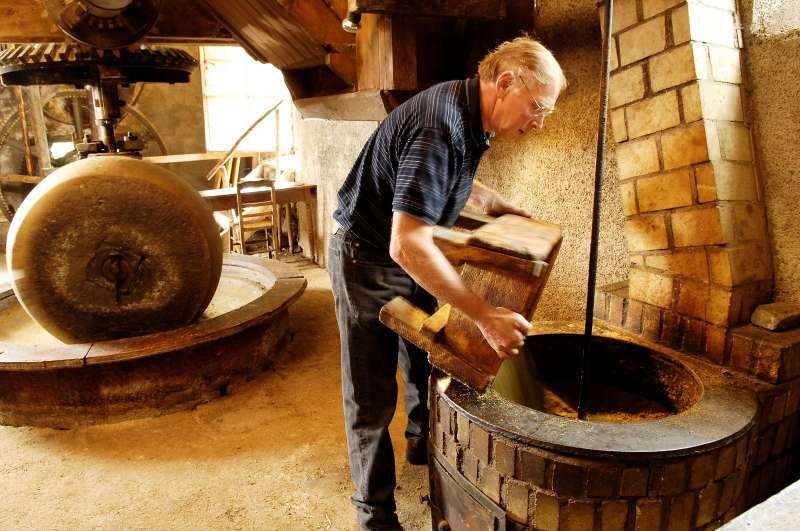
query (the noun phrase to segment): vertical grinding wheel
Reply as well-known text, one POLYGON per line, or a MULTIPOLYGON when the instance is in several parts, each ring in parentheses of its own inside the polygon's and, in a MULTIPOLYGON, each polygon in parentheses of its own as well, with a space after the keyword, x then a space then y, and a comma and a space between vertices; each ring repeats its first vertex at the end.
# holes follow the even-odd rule
POLYGON ((124 156, 100 156, 71 163, 52 173, 35 188, 21 205, 8 231, 7 260, 17 298, 33 319, 54 336, 67 343, 94 341, 139 335, 186 325, 199 316, 210 302, 220 278, 222 261, 221 241, 210 208, 194 189, 176 174, 150 163, 124 156))

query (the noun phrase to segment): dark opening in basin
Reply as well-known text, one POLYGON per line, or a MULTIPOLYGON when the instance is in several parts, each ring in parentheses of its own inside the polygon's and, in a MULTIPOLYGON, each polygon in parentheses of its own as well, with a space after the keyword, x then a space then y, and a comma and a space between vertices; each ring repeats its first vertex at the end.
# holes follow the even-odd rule
MULTIPOLYGON (((612 338, 595 336, 587 375, 588 385, 586 399, 587 416, 589 420, 605 422, 633 422, 662 418, 688 409, 700 399, 703 387, 697 377, 686 367, 643 346, 612 338)), ((583 336, 575 334, 547 334, 528 337, 521 355, 505 360, 492 387, 503 398, 543 412, 569 418, 576 418, 579 370, 583 336)))

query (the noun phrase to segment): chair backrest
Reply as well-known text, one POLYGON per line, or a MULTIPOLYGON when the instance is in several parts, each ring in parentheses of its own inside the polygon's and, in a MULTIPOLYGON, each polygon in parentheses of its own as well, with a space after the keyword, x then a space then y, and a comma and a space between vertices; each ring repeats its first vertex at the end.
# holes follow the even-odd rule
POLYGON ((279 246, 276 222, 278 216, 275 187, 268 181, 237 181, 235 185, 236 195, 237 214, 239 229, 239 235, 243 253, 246 254, 246 232, 262 229, 266 232, 271 230, 273 245, 273 250, 279 246), (268 199, 262 194, 258 194, 259 198, 255 198, 253 193, 248 193, 248 189, 258 189, 269 188, 268 199))

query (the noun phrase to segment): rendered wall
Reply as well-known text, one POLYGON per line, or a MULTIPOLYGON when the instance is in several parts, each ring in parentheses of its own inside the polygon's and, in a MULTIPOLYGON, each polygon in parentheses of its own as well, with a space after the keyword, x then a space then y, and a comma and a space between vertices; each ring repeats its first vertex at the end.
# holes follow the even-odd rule
MULTIPOLYGON (((339 121, 310 119, 306 120, 302 119, 299 112, 295 112, 295 137, 298 165, 296 181, 318 185, 317 194, 316 225, 318 261, 321 266, 327 265, 327 246, 333 225, 332 215, 337 205, 337 192, 370 135, 377 126, 377 122, 339 121)), ((300 243, 307 256, 309 247, 305 235, 308 221, 303 208, 299 208, 301 231, 300 243)))
MULTIPOLYGON (((562 225, 564 238, 559 256, 538 306, 535 318, 539 320, 583 320, 586 293, 596 146, 597 117, 599 105, 600 37, 598 17, 593 2, 541 2, 537 26, 538 34, 560 62, 570 85, 558 101, 556 113, 546 121, 543 130, 531 133, 519 143, 497 142, 486 154, 478 171, 478 179, 531 210, 535 217, 562 225)), ((614 144, 609 138, 601 215, 599 258, 597 285, 602 285, 626 279, 628 267, 628 254, 623 238, 623 215, 617 179, 614 144)))
POLYGON ((775 300, 800 304, 800 232, 797 225, 797 206, 800 202, 800 159, 797 155, 800 132, 800 78, 797 74, 796 62, 800 54, 800 0, 740 0, 739 5, 743 25, 745 69, 749 100, 749 118, 752 122, 759 175, 765 196, 768 224, 773 253, 775 280, 775 300))
MULTIPOLYGON (((564 242, 536 314, 539 320, 582 319, 584 311, 591 217, 591 199, 594 174, 597 112, 599 103, 600 30, 594 3, 576 2, 548 2, 540 8, 540 36, 553 50, 565 70, 570 86, 560 100, 557 113, 547 122, 544 130, 530 135, 518 143, 495 142, 480 164, 477 178, 532 211, 536 217, 563 225, 564 242)), ((296 130, 299 159, 298 180, 318 184, 318 236, 327 244, 331 225, 330 216, 336 206, 336 192, 369 135, 377 124, 370 122, 340 122, 297 119, 296 130)), ((616 178, 613 146, 610 146, 604 191, 598 285, 625 279, 628 257, 622 234, 623 213, 616 178)))

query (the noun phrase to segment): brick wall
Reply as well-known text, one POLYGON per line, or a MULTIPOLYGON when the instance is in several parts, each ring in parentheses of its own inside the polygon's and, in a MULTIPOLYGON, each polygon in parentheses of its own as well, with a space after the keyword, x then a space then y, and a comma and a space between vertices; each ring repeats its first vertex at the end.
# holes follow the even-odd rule
POLYGON ((800 421, 795 403, 800 375, 800 331, 778 334, 746 324, 757 305, 770 301, 773 284, 771 260, 761 188, 755 168, 747 106, 742 89, 741 44, 735 0, 618 0, 615 4, 614 41, 610 105, 613 137, 616 141, 627 245, 633 259, 628 283, 603 287, 596 295, 595 317, 609 324, 768 382, 758 390, 761 410, 759 427, 754 432, 746 502, 749 506, 776 491, 797 475, 797 463, 789 448, 796 448, 800 421))
POLYGON ((744 509, 760 502, 800 477, 800 463, 797 452, 800 445, 800 329, 777 333, 750 325, 729 329, 694 318, 680 315, 669 309, 638 301, 629 297, 627 283, 620 283, 599 289, 595 298, 594 317, 605 324, 701 357, 732 370, 746 373, 756 378, 749 387, 757 395, 759 402, 758 422, 750 435, 748 466, 745 473, 747 486, 744 501, 744 509))
POLYGON ((755 306, 770 300, 773 279, 763 200, 755 166, 746 101, 742 90, 741 45, 735 0, 615 0, 610 93, 610 120, 616 150, 626 238, 632 261, 629 281, 599 289, 595 301, 594 316, 605 323, 755 377, 748 386, 760 400, 757 421, 747 433, 719 448, 681 457, 624 460, 597 457, 583 458, 520 443, 470 420, 437 389, 432 390, 431 426, 433 455, 443 460, 506 512, 511 529, 642 530, 714 529, 798 477, 797 449, 800 444, 800 331, 778 334, 747 325, 755 306))
POLYGON ((433 453, 448 461, 452 468, 504 510, 513 529, 556 531, 562 529, 583 531, 604 530, 684 530, 715 529, 741 512, 746 504, 749 460, 757 440, 752 430, 720 448, 702 451, 688 456, 621 461, 610 458, 580 458, 519 443, 473 422, 454 407, 437 387, 433 392, 431 426, 433 453))
POLYGON ((797 407, 800 402, 800 380, 795 382, 764 389, 758 396, 760 404, 759 422, 752 434, 750 464, 747 474, 748 478, 745 495, 745 507, 750 507, 766 499, 797 479, 799 470, 798 451, 800 444, 800 414, 797 407))
POLYGON ((753 152, 743 98, 739 32, 734 0, 619 0, 615 1, 610 98, 612 134, 617 144, 617 159, 625 218, 625 236, 632 259, 629 289, 631 299, 673 312, 678 321, 685 318, 725 328, 748 322, 755 305, 768 301, 772 286, 772 274, 763 203, 753 161, 753 152))

